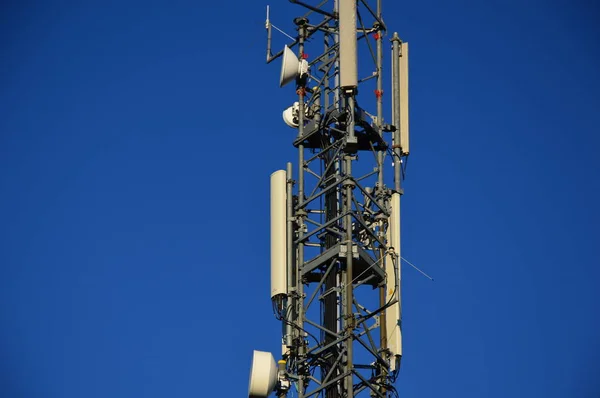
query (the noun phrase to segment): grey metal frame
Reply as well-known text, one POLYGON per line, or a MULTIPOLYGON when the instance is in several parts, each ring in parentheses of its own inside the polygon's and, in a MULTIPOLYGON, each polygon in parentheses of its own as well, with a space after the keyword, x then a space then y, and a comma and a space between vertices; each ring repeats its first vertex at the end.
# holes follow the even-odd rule
MULTIPOLYGON (((382 17, 381 0, 357 0, 357 42, 365 45, 371 56, 373 73, 359 80, 358 88, 375 78, 376 96, 371 102, 366 94, 360 93, 376 108, 374 121, 366 120, 366 114, 357 104, 358 90, 344 90, 339 85, 338 3, 344 0, 304 1, 289 0, 307 11, 294 21, 297 27, 297 38, 289 45, 302 58, 306 47, 311 46, 311 52, 318 51, 319 43, 323 43, 322 53, 309 61, 316 86, 306 87, 298 82, 299 121, 298 134, 293 144, 298 150, 297 169, 294 176, 291 162, 287 164, 288 186, 287 259, 288 279, 288 295, 282 319, 285 324, 283 342, 289 351, 285 358, 287 375, 296 389, 299 398, 318 396, 330 398, 352 397, 364 394, 385 398, 395 394, 394 382, 397 374, 390 374, 390 355, 386 348, 384 309, 398 301, 385 302, 385 288, 396 285, 397 275, 386 275, 383 263, 385 255, 390 253, 386 236, 390 214, 390 199, 393 192, 402 192, 402 153, 389 142, 399 143, 398 76, 396 69, 392 74, 394 105, 391 125, 384 124, 383 105, 383 44, 387 29, 382 17), (373 155, 374 168, 358 177, 353 175, 359 155, 369 152, 373 155), (388 154, 395 158, 392 188, 385 185, 384 171, 388 154), (305 106, 315 110, 314 118, 305 120, 305 106), (337 313, 334 323, 323 318, 337 313), (309 19, 321 19, 314 25, 309 19), (359 299, 359 293, 369 297, 359 299)), ((279 58, 284 51, 273 54, 271 50, 271 26, 267 21, 267 64, 279 58)), ((398 56, 398 37, 395 33, 392 40, 393 56, 398 56)), ((399 264, 399 253, 394 260, 399 264)))

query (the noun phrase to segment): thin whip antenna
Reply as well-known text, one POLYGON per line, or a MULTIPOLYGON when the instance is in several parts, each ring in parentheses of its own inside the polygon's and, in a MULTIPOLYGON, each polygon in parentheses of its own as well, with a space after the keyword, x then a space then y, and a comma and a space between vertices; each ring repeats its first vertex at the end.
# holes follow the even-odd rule
POLYGON ((268 28, 270 23, 269 17, 270 11, 270 7, 271 6, 267 5, 266 10, 266 17, 265 28, 269 29, 268 28))
POLYGON ((406 263, 415 269, 424 276, 432 281, 434 281, 434 279, 416 266, 412 263, 403 257, 400 258, 406 262, 406 263))
POLYGON ((288 34, 284 31, 271 23, 270 20, 270 7, 271 6, 267 5, 266 19, 265 26, 268 30, 269 26, 270 26, 287 37, 292 40, 295 40, 295 38, 288 34))

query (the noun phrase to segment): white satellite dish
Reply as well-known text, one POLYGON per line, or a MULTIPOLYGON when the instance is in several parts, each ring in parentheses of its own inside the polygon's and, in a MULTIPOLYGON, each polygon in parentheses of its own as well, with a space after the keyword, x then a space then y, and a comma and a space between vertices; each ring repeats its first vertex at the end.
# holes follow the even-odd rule
POLYGON ((280 87, 287 85, 298 77, 304 77, 308 72, 309 67, 308 62, 304 59, 300 61, 291 49, 286 45, 284 48, 282 64, 280 76, 280 87))
POLYGON ((254 350, 249 383, 248 398, 266 398, 275 389, 278 379, 278 370, 273 356, 270 352, 266 352, 254 350))

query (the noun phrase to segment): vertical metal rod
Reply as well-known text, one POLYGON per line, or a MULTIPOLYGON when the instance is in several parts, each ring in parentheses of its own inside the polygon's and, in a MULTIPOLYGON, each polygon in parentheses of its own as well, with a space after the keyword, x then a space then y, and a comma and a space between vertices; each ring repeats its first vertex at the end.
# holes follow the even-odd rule
MULTIPOLYGON (((379 126, 379 134, 383 137, 383 103, 382 105, 383 85, 382 61, 383 55, 383 40, 381 28, 377 33, 378 35, 376 52, 377 51, 377 103, 377 118, 379 126)), ((383 151, 378 151, 378 155, 377 159, 378 165, 378 183, 379 188, 383 188, 384 171, 383 168, 383 151)), ((382 312, 381 319, 380 339, 381 349, 385 349, 387 345, 385 329, 385 312, 382 312)), ((382 307, 385 303, 385 286, 380 287, 380 304, 382 307)), ((381 4, 381 0, 377 0, 377 17, 381 20, 382 13, 381 4)), ((379 250, 380 259, 383 254, 381 249, 379 250)))
MULTIPOLYGON (((340 98, 341 100, 340 90, 339 85, 340 87, 340 79, 339 72, 340 68, 339 57, 337 57, 335 62, 334 69, 334 104, 336 109, 341 110, 341 103, 340 98)), ((339 0, 334 0, 334 10, 337 15, 339 15, 339 0)), ((339 35, 334 33, 334 43, 339 45, 339 35)))
MULTIPOLYGON (((378 73, 377 78, 377 118, 379 125, 379 134, 383 137, 383 69, 383 31, 379 25, 377 44, 377 69, 378 73)), ((387 348, 386 311, 383 311, 380 315, 380 349, 383 353, 387 348)), ((379 171, 377 184, 380 190, 384 185, 383 151, 379 151, 377 160, 379 171)), ((379 303, 382 308, 386 303, 386 288, 385 284, 379 288, 379 303)), ((387 369, 381 366, 377 369, 381 372, 380 379, 383 385, 387 375, 387 369)), ((382 21, 382 0, 377 0, 377 17, 382 21)), ((381 248, 378 252, 379 260, 383 261, 383 257, 386 253, 381 248)), ((382 386, 380 392, 385 395, 387 390, 382 386)), ((380 231, 384 226, 383 222, 379 222, 380 231)))
MULTIPOLYGON (((323 323, 326 329, 330 330, 337 334, 338 324, 338 295, 335 293, 330 293, 324 298, 323 305, 323 323)), ((333 219, 337 216, 338 209, 337 192, 333 190, 325 194, 325 201, 326 221, 333 219)), ((333 272, 330 272, 326 279, 325 286, 325 290, 328 291, 339 286, 337 281, 338 275, 338 265, 335 263, 333 272)), ((326 360, 325 373, 326 375, 334 364, 338 352, 336 345, 332 349, 332 355, 326 360)), ((326 388, 325 398, 336 398, 340 397, 336 384, 326 388)), ((333 247, 337 242, 337 237, 329 232, 325 238, 325 245, 326 249, 333 247)), ((334 156, 335 150, 331 149, 325 156, 326 162, 335 161, 334 156)), ((327 345, 333 342, 335 339, 331 334, 324 334, 324 344, 327 345)), ((337 173, 333 168, 329 168, 328 177, 333 176, 337 173)), ((333 375, 338 374, 334 369, 333 375)))
POLYGON ((267 51, 266 56, 267 62, 270 60, 271 54, 272 31, 272 29, 269 17, 269 6, 267 5, 266 25, 267 33, 267 51))
MULTIPOLYGON (((296 283, 297 287, 298 307, 297 305, 298 315, 297 317, 299 330, 303 330, 304 309, 303 284, 301 278, 301 271, 304 264, 304 244, 302 241, 304 234, 304 216, 305 212, 303 206, 305 200, 304 197, 304 144, 298 145, 298 166, 299 170, 298 179, 298 203, 301 210, 297 217, 298 225, 298 234, 299 242, 297 246, 297 261, 296 266, 297 278, 296 283)), ((299 109, 299 124, 298 133, 299 137, 304 136, 304 117, 305 113, 304 108, 304 88, 300 87, 298 91, 299 109)), ((299 55, 302 60, 304 51, 304 41, 306 30, 305 25, 299 25, 299 55)), ((303 398, 304 394, 306 378, 301 374, 298 383, 298 390, 299 398, 303 398)), ((304 343, 300 343, 298 355, 304 356, 304 343)), ((304 336, 300 336, 299 341, 303 340, 304 336)))
MULTIPOLYGON (((345 282, 345 308, 344 312, 346 333, 347 333, 346 348, 347 352, 346 365, 346 371, 350 373, 347 377, 346 384, 346 397, 350 398, 354 396, 353 391, 353 330, 354 326, 353 311, 353 239, 352 216, 350 212, 352 208, 353 189, 352 184, 347 183, 345 187, 345 200, 344 211, 348 213, 345 219, 345 224, 347 244, 345 282)), ((354 118, 354 92, 347 97, 348 106, 349 120, 347 124, 347 137, 353 137, 355 125, 354 118)), ((345 158, 345 175, 352 175, 352 156, 348 153, 345 158)))
MULTIPOLYGON (((338 314, 338 298, 336 293, 331 293, 323 298, 322 307, 322 320, 324 328, 337 334, 338 314)), ((335 190, 325 194, 325 222, 335 218, 337 214, 338 207, 335 190)), ((337 346, 331 347, 331 354, 329 358, 325 359, 322 368, 321 376, 323 382, 327 374, 331 371, 333 375, 337 374, 336 370, 331 368, 337 365, 335 359, 338 355, 337 346)), ((336 263, 333 269, 326 278, 324 285, 324 291, 330 291, 338 286, 337 282, 338 270, 336 263)), ((334 384, 325 388, 325 398, 338 398, 339 396, 337 385, 334 384)), ((325 250, 333 247, 337 242, 337 237, 329 232, 325 237, 325 250)), ((335 161, 334 157, 335 151, 333 149, 323 154, 322 163, 325 167, 331 162, 335 161)), ((326 347, 336 339, 328 333, 323 333, 323 343, 326 347)), ((333 176, 336 172, 333 167, 329 167, 326 178, 333 176)), ((329 41, 325 42, 325 51, 327 52, 329 48, 329 41)), ((327 87, 331 86, 329 77, 326 81, 327 87)), ((326 110, 330 102, 327 99, 326 110)), ((316 121, 320 120, 320 114, 316 121)), ((327 146, 328 142, 323 144, 327 146)))
MULTIPOLYGON (((340 87, 340 67, 339 56, 335 60, 334 82, 335 86, 334 99, 335 106, 338 111, 342 111, 343 105, 342 93, 340 87)), ((341 292, 338 292, 338 302, 336 307, 337 313, 337 333, 340 334, 343 329, 343 321, 342 317, 343 313, 343 298, 341 292)), ((339 188, 336 191, 336 212, 335 216, 338 215, 337 211, 342 208, 341 198, 342 192, 339 188)), ((337 158, 334 166, 336 174, 339 174, 341 170, 341 161, 337 158)), ((343 283, 341 272, 338 272, 336 276, 336 286, 339 287, 343 283)), ((340 0, 334 0, 334 8, 336 15, 339 15, 340 0)), ((339 34, 334 34, 335 44, 339 46, 339 34)), ((343 385, 340 385, 338 389, 339 393, 341 394, 343 390, 343 385)))
MULTIPOLYGON (((383 85, 382 60, 383 56, 382 44, 383 42, 382 31, 380 28, 377 33, 378 37, 376 44, 377 58, 377 66, 376 64, 377 72, 377 118, 379 126, 379 132, 380 136, 383 136, 383 103, 382 105, 383 85)), ((379 151, 377 160, 379 172, 378 177, 378 183, 379 187, 383 187, 383 151, 379 151)), ((380 20, 382 15, 381 6, 381 0, 377 0, 377 15, 380 20)))
MULTIPOLYGON (((334 81, 333 99, 334 109, 341 110, 343 106, 342 101, 342 96, 340 86, 340 68, 339 55, 335 61, 333 73, 334 81)), ((339 290, 336 294, 335 312, 336 316, 336 333, 341 334, 343 321, 342 317, 343 311, 342 304, 343 298, 339 290)), ((331 210, 332 217, 337 217, 339 210, 341 207, 341 190, 336 188, 335 193, 332 193, 331 203, 335 205, 331 210)), ((343 384, 339 384, 332 388, 331 397, 341 397, 343 394, 343 384)), ((332 281, 336 287, 340 287, 342 275, 339 270, 335 273, 335 277, 332 281)), ((339 159, 334 159, 335 163, 333 168, 335 174, 339 174, 341 165, 339 159)), ((336 15, 339 15, 340 0, 334 0, 333 4, 336 15)), ((334 34, 334 44, 339 46, 339 34, 334 34)))
MULTIPOLYGON (((322 103, 324 107, 323 112, 324 114, 328 111, 330 104, 330 98, 329 100, 331 83, 330 80, 330 72, 323 78, 323 88, 319 95, 324 96, 322 103)), ((324 53, 328 53, 330 45, 330 38, 329 34, 324 34, 324 53)))
POLYGON ((401 165, 400 132, 400 98, 399 75, 399 48, 400 40, 397 32, 394 32, 392 40, 393 45, 392 52, 392 75, 393 97, 393 123, 395 127, 395 130, 393 134, 394 170, 394 184, 396 192, 400 192, 401 188, 401 165))

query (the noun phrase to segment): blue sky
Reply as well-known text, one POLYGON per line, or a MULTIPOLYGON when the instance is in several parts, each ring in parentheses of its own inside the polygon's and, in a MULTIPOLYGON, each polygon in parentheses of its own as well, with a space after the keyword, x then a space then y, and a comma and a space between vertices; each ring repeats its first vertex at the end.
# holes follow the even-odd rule
MULTIPOLYGON (((259 2, 123 1, 62 2, 14 2, 3 7, 1 23, 0 111, 0 389, 2 397, 245 397, 252 349, 279 351, 280 324, 272 316, 269 293, 268 183, 270 173, 295 159, 292 130, 283 124, 280 112, 294 101, 293 88, 278 89, 279 65, 265 65, 264 4, 259 2)), ((403 255, 435 277, 434 283, 405 266, 403 278, 404 363, 397 387, 403 397, 593 397, 600 393, 600 319, 598 315, 600 167, 598 163, 600 100, 598 9, 589 1, 428 2, 384 1, 384 17, 391 31, 397 30, 411 45, 411 152, 403 202, 403 255)), ((273 23, 290 32, 300 9, 284 1, 271 4, 273 23)), ((276 45, 283 46, 286 37, 277 36, 276 45)))

